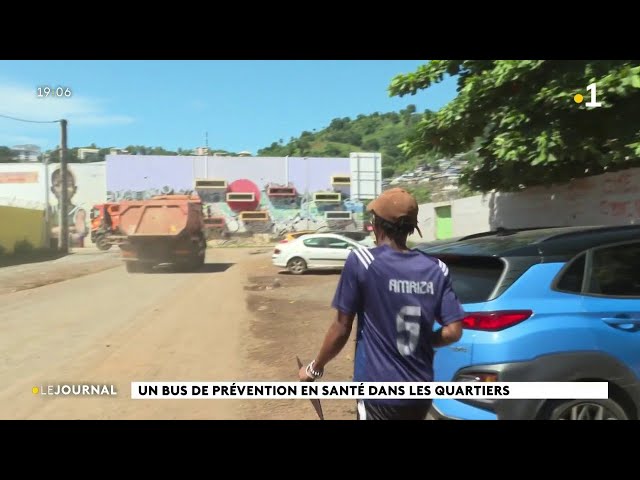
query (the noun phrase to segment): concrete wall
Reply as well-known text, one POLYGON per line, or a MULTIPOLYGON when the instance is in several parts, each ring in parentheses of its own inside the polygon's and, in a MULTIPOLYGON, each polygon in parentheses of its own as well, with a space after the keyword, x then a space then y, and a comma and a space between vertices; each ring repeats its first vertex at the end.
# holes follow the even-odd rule
POLYGON ((46 197, 45 192, 45 185, 44 170, 42 164, 20 163, 0 163, 0 205, 11 206, 22 206, 28 203, 31 207, 44 210, 46 197))
POLYGON ((415 235, 410 239, 414 241, 430 241, 435 239, 435 207, 448 204, 452 205, 453 236, 462 236, 495 229, 499 227, 513 228, 556 226, 611 225, 636 224, 640 222, 640 169, 636 168, 577 180, 561 185, 531 188, 521 192, 507 193, 498 192, 455 200, 451 202, 433 203, 421 205, 419 219, 424 239, 415 235))
MULTIPOLYGON (((0 205, 26 207, 44 210, 48 200, 50 208, 50 235, 55 242, 59 231, 58 200, 60 193, 60 174, 59 163, 52 163, 46 166, 42 164, 10 163, 2 163, 0 167, 0 205)), ((89 241, 90 221, 89 215, 92 205, 104 202, 106 198, 106 187, 105 162, 79 164, 74 163, 68 165, 70 187, 69 192, 70 203, 69 216, 69 228, 73 247, 89 241)))
POLYGON ((43 218, 44 214, 44 210, 37 210, 5 206, 0 206, 0 245, 6 253, 13 252, 16 242, 27 240, 34 248, 39 248, 43 246, 44 240, 44 223, 43 218))

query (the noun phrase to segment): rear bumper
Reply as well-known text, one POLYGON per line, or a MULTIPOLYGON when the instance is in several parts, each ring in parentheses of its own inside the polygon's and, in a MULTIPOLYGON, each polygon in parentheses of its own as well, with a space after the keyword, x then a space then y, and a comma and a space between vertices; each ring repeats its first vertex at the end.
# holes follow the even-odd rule
POLYGON ((143 242, 127 242, 119 245, 121 250, 121 256, 124 261, 151 264, 179 264, 191 262, 195 257, 206 254, 206 249, 199 249, 197 246, 169 240, 163 241, 141 243, 143 242))
POLYGON ((282 258, 278 256, 272 256, 272 263, 274 266, 281 267, 286 267, 286 261, 282 258))
POLYGON ((466 403, 455 399, 434 399, 430 412, 430 416, 437 420, 497 420, 497 415, 493 412, 466 403))
MULTIPOLYGON (((542 356, 530 361, 481 365, 465 368, 459 371, 456 376, 473 373, 484 372, 497 373, 499 382, 564 382, 592 380, 606 381, 610 383, 610 397, 614 396, 611 392, 620 391, 630 405, 632 416, 640 417, 640 380, 627 367, 608 355, 599 352, 587 351, 556 354, 542 356)), ((547 400, 541 399, 504 399, 486 400, 462 400, 457 402, 495 416, 501 420, 531 420, 540 419, 541 412, 547 400)))
POLYGON ((438 407, 433 404, 432 404, 431 408, 429 412, 429 417, 430 417, 434 420, 460 420, 460 418, 450 416, 442 412, 438 407))

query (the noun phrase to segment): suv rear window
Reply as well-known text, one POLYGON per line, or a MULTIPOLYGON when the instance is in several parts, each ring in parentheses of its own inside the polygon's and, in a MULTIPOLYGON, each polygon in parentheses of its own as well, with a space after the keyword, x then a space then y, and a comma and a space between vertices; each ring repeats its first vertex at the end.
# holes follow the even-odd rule
POLYGON ((640 297, 640 242, 597 249, 593 252, 592 269, 588 292, 605 296, 640 297))
POLYGON ((490 257, 449 257, 445 255, 438 255, 448 266, 452 282, 453 288, 460 301, 464 304, 469 303, 477 303, 487 301, 497 285, 505 268, 505 264, 501 260, 490 257))
POLYGON ((586 254, 582 254, 572 262, 563 274, 556 286, 558 290, 567 292, 580 293, 582 290, 582 285, 584 277, 584 273, 586 260, 586 254))

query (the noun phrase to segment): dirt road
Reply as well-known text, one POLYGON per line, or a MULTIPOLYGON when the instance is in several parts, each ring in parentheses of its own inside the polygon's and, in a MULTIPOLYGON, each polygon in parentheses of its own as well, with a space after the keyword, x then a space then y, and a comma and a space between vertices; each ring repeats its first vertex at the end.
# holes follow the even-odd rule
POLYGON ((31 289, 86 275, 103 271, 120 265, 121 263, 115 250, 104 252, 91 248, 74 250, 70 255, 59 258, 55 260, 15 265, 0 268, 0 295, 31 289))
MULTIPOLYGON (((308 401, 226 400, 130 400, 131 381, 183 381, 296 380, 295 354, 306 361, 315 353, 331 320, 330 299, 338 278, 336 274, 310 275, 295 277, 281 274, 270 265, 269 248, 257 254, 256 249, 216 249, 208 251, 208 262, 202 272, 186 274, 179 273, 127 274, 123 266, 103 266, 92 272, 90 267, 78 278, 20 291, 0 290, 0 419, 314 419, 315 415, 308 401), (52 397, 31 394, 33 386, 63 383, 114 384, 119 391, 118 397, 52 397)), ((326 380, 340 381, 349 379, 352 357, 351 349, 347 349, 326 374, 326 380)), ((333 401, 324 405, 327 418, 354 418, 352 401, 333 401)), ((57 268, 71 268, 61 260, 57 268)))

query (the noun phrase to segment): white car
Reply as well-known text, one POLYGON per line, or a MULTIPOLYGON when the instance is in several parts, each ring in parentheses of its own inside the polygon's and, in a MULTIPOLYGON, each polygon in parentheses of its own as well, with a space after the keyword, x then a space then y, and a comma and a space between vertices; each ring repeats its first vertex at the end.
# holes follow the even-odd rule
POLYGON ((299 275, 309 270, 327 270, 342 269, 348 256, 354 248, 364 249, 369 246, 337 234, 306 234, 290 242, 277 245, 272 255, 273 265, 287 269, 291 273, 299 275))

